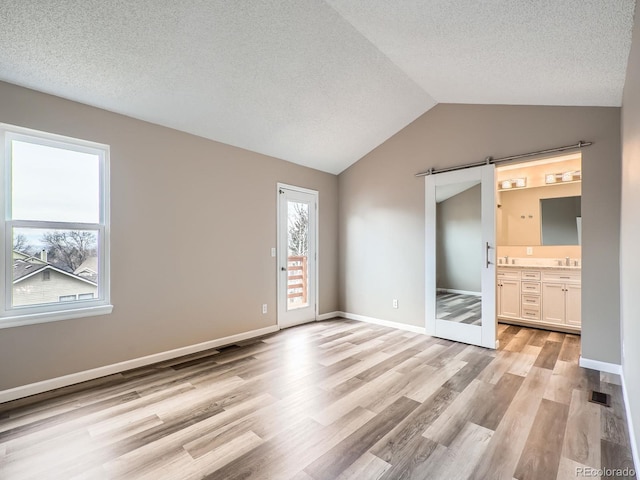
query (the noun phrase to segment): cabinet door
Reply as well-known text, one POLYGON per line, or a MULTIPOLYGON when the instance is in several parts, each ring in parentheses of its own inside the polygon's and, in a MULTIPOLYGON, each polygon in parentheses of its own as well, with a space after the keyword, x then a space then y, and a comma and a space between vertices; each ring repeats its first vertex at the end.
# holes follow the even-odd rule
POLYGON ((544 282, 542 285, 542 293, 543 313, 542 320, 546 322, 559 323, 565 324, 565 294, 564 289, 565 285, 560 283, 550 283, 544 282))
POLYGON ((565 284, 566 292, 566 322, 571 325, 580 326, 581 324, 581 285, 565 284))
POLYGON ((500 295, 499 294, 500 303, 499 310, 501 315, 507 317, 520 317, 520 282, 515 280, 501 280, 500 295))

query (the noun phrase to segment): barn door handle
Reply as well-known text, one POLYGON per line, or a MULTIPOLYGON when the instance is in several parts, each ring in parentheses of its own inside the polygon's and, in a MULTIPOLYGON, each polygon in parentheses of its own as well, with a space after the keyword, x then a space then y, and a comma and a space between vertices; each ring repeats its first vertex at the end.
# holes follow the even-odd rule
POLYGON ((492 263, 489 260, 489 251, 491 247, 490 248, 489 242, 486 242, 486 249, 485 253, 486 259, 486 264, 485 268, 489 269, 489 265, 492 263))

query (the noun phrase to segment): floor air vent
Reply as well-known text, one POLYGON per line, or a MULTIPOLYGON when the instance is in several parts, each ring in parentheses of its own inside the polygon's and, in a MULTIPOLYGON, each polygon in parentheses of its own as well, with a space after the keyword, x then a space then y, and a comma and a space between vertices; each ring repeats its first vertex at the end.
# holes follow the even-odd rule
POLYGON ((606 393, 596 391, 592 391, 589 400, 590 402, 594 403, 608 407, 610 407, 610 395, 606 393))

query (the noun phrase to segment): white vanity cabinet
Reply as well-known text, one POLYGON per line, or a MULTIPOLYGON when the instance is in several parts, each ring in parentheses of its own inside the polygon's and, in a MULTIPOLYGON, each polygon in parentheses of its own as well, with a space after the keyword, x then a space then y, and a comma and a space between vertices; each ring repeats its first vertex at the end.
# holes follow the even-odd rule
POLYGON ((565 288, 564 284, 557 283, 545 282, 543 289, 545 301, 543 312, 543 318, 545 322, 558 323, 565 323, 566 314, 565 313, 565 288))
POLYGON ((580 332, 581 318, 581 278, 580 271, 575 269, 564 269, 548 267, 513 267, 499 267, 497 271, 497 316, 501 322, 535 326, 569 332, 580 332))
POLYGON ((520 318, 520 272, 507 270, 498 272, 497 285, 497 315, 500 317, 520 318))
POLYGON ((581 279, 579 273, 558 271, 543 272, 543 296, 545 300, 543 304, 543 321, 580 327, 581 323, 581 279))
POLYGON ((521 317, 527 320, 540 321, 541 301, 541 296, 540 271, 522 270, 521 275, 522 280, 521 285, 521 317))

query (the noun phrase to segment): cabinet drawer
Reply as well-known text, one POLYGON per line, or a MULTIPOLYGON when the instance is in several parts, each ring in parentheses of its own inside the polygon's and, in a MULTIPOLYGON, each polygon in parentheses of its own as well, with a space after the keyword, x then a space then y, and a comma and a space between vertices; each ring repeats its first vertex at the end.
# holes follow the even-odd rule
POLYGON ((538 282, 527 282, 523 281, 521 284, 521 289, 523 294, 526 293, 540 294, 540 283, 538 282))
POLYGON ((497 273, 497 277, 501 279, 520 279, 521 274, 520 270, 502 269, 498 269, 497 273))
POLYGON ((522 308, 536 307, 539 308, 540 304, 540 296, 538 295, 522 295, 522 308))
POLYGON ((536 320, 540 320, 540 312, 539 308, 535 307, 528 307, 524 308, 523 306, 522 314, 522 318, 527 319, 536 320))
POLYGON ((543 272, 543 281, 549 281, 566 283, 569 282, 578 283, 581 281, 581 277, 580 273, 572 272, 563 272, 554 271, 550 272, 543 272))
POLYGON ((540 280, 542 274, 538 271, 522 271, 521 276, 522 280, 540 280))

